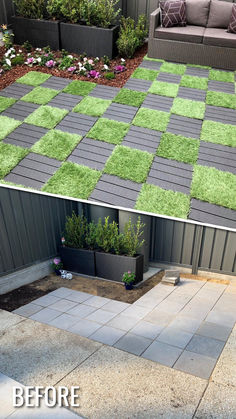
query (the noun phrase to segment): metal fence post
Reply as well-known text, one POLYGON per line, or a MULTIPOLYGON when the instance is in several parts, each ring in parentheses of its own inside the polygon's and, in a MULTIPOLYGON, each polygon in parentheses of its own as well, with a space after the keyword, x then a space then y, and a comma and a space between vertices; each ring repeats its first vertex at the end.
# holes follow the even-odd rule
POLYGON ((193 244, 192 263, 192 274, 197 275, 198 271, 199 264, 199 260, 202 242, 203 230, 203 226, 201 226, 197 225, 196 227, 194 243, 193 244))

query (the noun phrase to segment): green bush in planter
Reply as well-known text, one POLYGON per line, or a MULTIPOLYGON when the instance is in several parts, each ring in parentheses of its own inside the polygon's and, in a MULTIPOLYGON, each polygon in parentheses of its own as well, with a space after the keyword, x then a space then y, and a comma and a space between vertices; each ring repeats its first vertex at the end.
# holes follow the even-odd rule
POLYGON ((46 10, 45 9, 45 0, 13 0, 16 6, 17 14, 25 18, 38 19, 43 19, 45 15, 46 10))
POLYGON ((68 216, 66 220, 64 236, 66 246, 74 248, 79 248, 81 249, 86 247, 85 236, 86 238, 87 228, 87 219, 82 215, 83 216, 78 215, 78 216, 73 212, 71 217, 68 216))
POLYGON ((119 36, 117 43, 118 50, 120 55, 124 57, 132 58, 137 48, 143 45, 145 39, 147 35, 146 22, 146 18, 144 15, 140 15, 136 26, 134 21, 131 17, 126 18, 122 16, 121 21, 119 36))
POLYGON ((50 18, 51 18, 54 20, 61 20, 63 17, 62 8, 64 1, 65 0, 48 0, 47 5, 47 12, 50 18))

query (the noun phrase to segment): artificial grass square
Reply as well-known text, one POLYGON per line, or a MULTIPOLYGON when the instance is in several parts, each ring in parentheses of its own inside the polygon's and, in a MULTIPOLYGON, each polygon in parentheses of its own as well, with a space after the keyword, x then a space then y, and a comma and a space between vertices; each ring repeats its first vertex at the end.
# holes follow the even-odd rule
POLYGON ((114 102, 116 102, 122 104, 131 106, 140 107, 143 102, 145 99, 147 94, 143 92, 140 92, 123 88, 123 90, 122 88, 116 97, 115 96, 114 102))
POLYGON ((223 124, 218 122, 205 120, 203 122, 200 139, 204 141, 206 141, 218 144, 222 144, 227 146, 236 147, 236 126, 227 124, 223 124))
POLYGON ((164 82, 158 81, 154 81, 148 91, 150 93, 159 95, 163 96, 172 97, 176 97, 178 93, 179 87, 179 85, 177 84, 164 82))
POLYGON ((141 79, 145 80, 152 81, 156 80, 157 76, 159 73, 159 71, 155 70, 148 69, 144 68, 137 68, 134 72, 131 77, 134 78, 141 79))
POLYGON ((160 131, 165 131, 169 122, 170 114, 162 111, 160 111, 144 108, 140 108, 133 121, 133 125, 160 131))
POLYGON ((78 112, 84 114, 86 114, 92 116, 97 117, 101 116, 112 102, 111 100, 106 100, 99 98, 92 97, 86 96, 73 110, 74 112, 78 112))
POLYGON ((75 95, 85 96, 89 94, 94 88, 96 85, 96 84, 92 82, 88 82, 84 81, 74 80, 63 89, 63 92, 68 93, 75 95))
POLYGON ((183 116, 191 118, 202 119, 204 118, 205 110, 205 103, 181 98, 175 98, 171 110, 172 113, 183 116))
POLYGON ((198 156, 199 144, 199 140, 188 138, 182 136, 169 133, 164 133, 161 138, 161 141, 157 151, 158 156, 186 163, 193 164, 197 162, 198 156))
POLYGON ((228 172, 224 172, 212 167, 199 166, 197 164, 194 169, 191 191, 191 196, 197 199, 209 202, 213 204, 219 205, 230 208, 236 210, 236 175, 228 172))
POLYGON ((32 71, 29 72, 20 78, 16 80, 16 82, 33 86, 37 86, 41 84, 51 77, 51 75, 40 72, 32 71))
POLYGON ((41 154, 59 160, 65 160, 69 156, 72 151, 81 140, 83 136, 68 133, 57 130, 51 130, 44 135, 39 141, 35 143, 31 149, 33 152, 41 154))
POLYGON ((165 62, 161 65, 160 70, 161 72, 165 72, 179 75, 183 75, 185 73, 186 69, 186 65, 180 64, 171 63, 167 62, 165 62))
POLYGON ((88 138, 90 138, 103 141, 114 144, 120 144, 127 133, 130 126, 129 124, 123 122, 119 122, 111 120, 104 118, 100 118, 92 128, 87 135, 88 138))
POLYGON ((143 57, 143 60, 148 61, 160 62, 162 63, 165 61, 163 59, 149 58, 147 54, 143 57))
POLYGON ((232 109, 236 109, 236 95, 220 92, 208 91, 207 94, 206 99, 206 103, 209 105, 215 106, 228 108, 232 109))
POLYGON ((148 212, 166 215, 179 218, 186 219, 188 215, 190 206, 190 197, 180 192, 176 192, 169 190, 165 190, 158 187, 154 185, 148 184, 144 184, 136 202, 135 209, 148 212))
POLYGON ((42 190, 49 193, 58 194, 71 197, 83 199, 87 199, 90 195, 95 187, 101 175, 101 172, 91 169, 87 167, 78 165, 74 163, 68 162, 64 162, 61 167, 49 180, 43 187, 42 190))
POLYGON ((209 75, 209 79, 212 80, 220 81, 225 82, 233 82, 234 84, 234 73, 232 72, 223 71, 215 70, 211 69, 209 75))
POLYGON ((20 147, 8 144, 1 142, 0 145, 0 178, 2 178, 6 176, 19 162, 21 160, 28 154, 28 150, 25 149, 20 147))
POLYGON ((211 69, 211 67, 210 66, 206 66, 194 64, 187 64, 187 67, 199 68, 204 69, 211 69))
POLYGON ((124 146, 117 146, 108 160, 105 167, 104 172, 110 174, 118 176, 124 179, 128 179, 140 183, 145 181, 147 177, 154 156, 146 151, 142 151, 134 149, 124 146))
POLYGON ((20 99, 26 102, 30 102, 41 105, 45 105, 46 104, 60 92, 58 91, 53 89, 41 87, 39 86, 35 88, 30 92, 20 99))
POLYGON ((208 88, 208 79, 206 78, 193 76, 185 75, 181 78, 180 86, 185 87, 203 90, 207 90, 208 88))
POLYGON ((17 127, 23 122, 4 116, 0 116, 0 140, 4 138, 9 134, 17 127))
POLYGON ((68 110, 62 109, 57 108, 45 105, 46 106, 42 106, 37 109, 25 119, 25 122, 31 124, 42 127, 50 129, 53 129, 63 118, 68 112, 68 110))
POLYGON ((5 110, 11 106, 16 102, 16 99, 12 98, 9 98, 0 96, 0 112, 1 112, 5 110))

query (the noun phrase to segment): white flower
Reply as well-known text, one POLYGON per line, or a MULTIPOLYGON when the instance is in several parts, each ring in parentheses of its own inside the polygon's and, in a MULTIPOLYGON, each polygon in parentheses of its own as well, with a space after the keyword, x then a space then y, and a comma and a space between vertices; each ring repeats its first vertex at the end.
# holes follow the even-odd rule
POLYGON ((78 62, 78 66, 81 68, 83 65, 81 62, 78 62))
POLYGON ((14 54, 10 56, 11 60, 13 58, 15 58, 15 54, 14 54))
POLYGON ((99 57, 96 57, 96 60, 99 61, 99 57))
POLYGON ((68 58, 73 59, 73 56, 71 55, 67 55, 68 58))
POLYGON ((109 69, 108 65, 105 64, 104 66, 104 70, 108 70, 109 69))
POLYGON ((11 61, 8 59, 6 59, 6 63, 10 68, 11 64, 11 61))
POLYGON ((31 56, 31 53, 27 53, 27 56, 31 56))
POLYGON ((88 59, 88 64, 93 65, 93 60, 91 58, 89 61, 88 59))
POLYGON ((41 57, 38 57, 37 59, 37 63, 38 61, 40 64, 41 60, 41 57))
POLYGON ((88 61, 88 58, 86 57, 84 57, 83 61, 86 62, 88 61))
POLYGON ((19 53, 22 53, 22 51, 23 50, 19 49, 19 53))
POLYGON ((86 71, 86 68, 82 66, 80 69, 82 71, 86 71))
POLYGON ((41 51, 43 49, 39 48, 36 48, 36 51, 41 51))
POLYGON ((124 63, 125 63, 126 60, 122 58, 121 57, 121 62, 124 63))

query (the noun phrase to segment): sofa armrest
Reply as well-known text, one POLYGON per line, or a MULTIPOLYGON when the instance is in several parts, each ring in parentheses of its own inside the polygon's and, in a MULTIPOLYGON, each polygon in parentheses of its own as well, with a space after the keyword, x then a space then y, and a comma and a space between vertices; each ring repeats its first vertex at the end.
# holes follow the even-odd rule
POLYGON ((160 8, 158 8, 153 12, 151 13, 150 18, 149 34, 149 38, 154 38, 155 31, 156 27, 160 25, 160 8))

